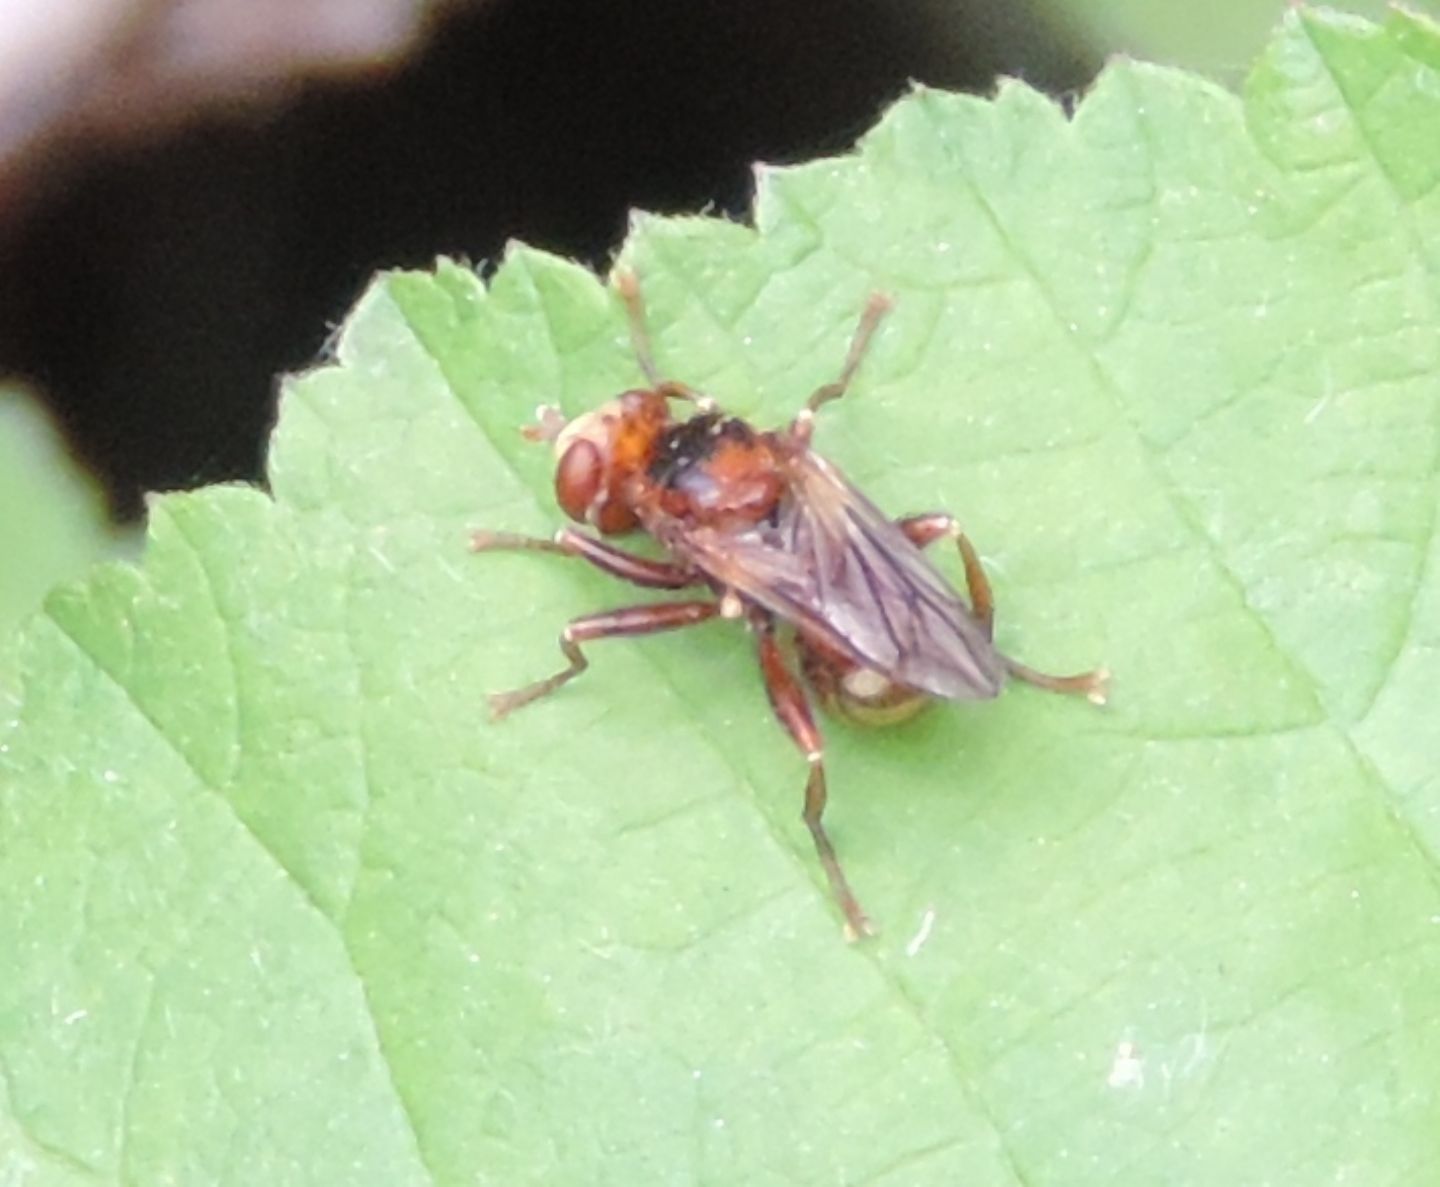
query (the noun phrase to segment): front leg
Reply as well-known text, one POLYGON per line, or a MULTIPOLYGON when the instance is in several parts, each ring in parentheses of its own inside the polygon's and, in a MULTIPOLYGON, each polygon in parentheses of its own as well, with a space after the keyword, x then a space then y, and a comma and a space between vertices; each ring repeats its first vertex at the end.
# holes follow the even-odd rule
POLYGON ((680 589, 699 584, 700 578, 692 571, 669 562, 653 560, 638 556, 566 527, 559 530, 552 539, 501 532, 478 530, 472 533, 470 547, 475 552, 505 550, 546 552, 582 559, 603 572, 644 588, 680 589))

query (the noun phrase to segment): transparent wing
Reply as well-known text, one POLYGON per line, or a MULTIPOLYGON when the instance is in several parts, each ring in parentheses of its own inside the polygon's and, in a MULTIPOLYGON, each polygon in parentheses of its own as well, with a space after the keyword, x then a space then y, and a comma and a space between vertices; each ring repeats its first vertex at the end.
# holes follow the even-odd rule
POLYGON ((962 699, 993 696, 1005 678, 1003 662, 954 589, 917 546, 831 464, 807 450, 787 460, 791 489, 775 525, 764 525, 740 535, 693 529, 672 544, 719 582, 844 653, 902 683, 942 697, 962 699))

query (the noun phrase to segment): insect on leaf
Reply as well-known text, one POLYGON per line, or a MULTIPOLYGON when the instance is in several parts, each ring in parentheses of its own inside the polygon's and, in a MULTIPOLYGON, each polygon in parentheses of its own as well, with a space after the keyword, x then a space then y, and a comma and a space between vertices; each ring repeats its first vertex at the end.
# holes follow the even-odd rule
POLYGON ((542 401, 580 412, 639 382, 617 301, 586 271, 529 250, 514 250, 486 286, 460 266, 379 279, 347 322, 335 362, 289 385, 271 455, 272 495, 226 487, 157 501, 146 556, 54 596, 17 643, 20 694, 0 750, 0 1180, 78 1182, 1051 1184, 1429 1182, 1440 1162, 1434 986, 1440 982, 1440 754, 1433 703, 1440 676, 1440 33, 1401 12, 1380 26, 1294 9, 1237 96, 1185 74, 1128 62, 1110 66, 1072 116, 1019 84, 986 101, 919 90, 896 105, 851 156, 761 175, 753 230, 706 220, 641 220, 622 255, 645 281, 660 366, 760 425, 782 422, 838 365, 859 308, 876 288, 897 302, 852 392, 820 413, 815 444, 890 513, 953 510, 990 566, 1004 650, 1057 671, 1106 662, 1116 679, 1108 711, 1020 688, 877 734, 828 725, 832 834, 882 936, 846 947, 798 815, 803 764, 769 718, 748 642, 734 623, 594 650, 586 676, 499 727, 484 721, 484 695, 548 672, 564 620, 635 594, 554 556, 467 554, 470 528, 553 531, 552 458, 517 435, 542 401))

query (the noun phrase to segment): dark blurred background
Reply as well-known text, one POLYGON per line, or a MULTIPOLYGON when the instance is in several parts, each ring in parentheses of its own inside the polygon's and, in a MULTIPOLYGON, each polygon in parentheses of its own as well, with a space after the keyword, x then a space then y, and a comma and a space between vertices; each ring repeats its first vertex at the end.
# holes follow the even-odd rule
POLYGON ((1101 65, 1101 53, 1045 0, 502 0, 442 5, 392 0, 312 0, 314 8, 248 0, 204 0, 186 5, 140 4, 133 19, 106 28, 18 101, 36 116, 20 128, 0 117, 0 376, 19 376, 55 409, 81 459, 100 475, 118 515, 138 514, 142 492, 259 474, 278 373, 306 366, 376 268, 427 265, 440 252, 486 261, 513 236, 603 267, 620 242, 629 208, 747 215, 752 161, 789 162, 844 150, 911 81, 987 93, 1006 74, 1061 96, 1081 91, 1101 65))

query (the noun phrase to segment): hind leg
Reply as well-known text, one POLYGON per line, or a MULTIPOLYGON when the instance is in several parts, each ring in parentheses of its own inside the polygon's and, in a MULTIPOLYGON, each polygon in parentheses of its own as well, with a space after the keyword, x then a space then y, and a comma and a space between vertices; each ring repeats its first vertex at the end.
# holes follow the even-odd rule
POLYGON ((755 624, 760 664, 767 693, 775 715, 806 759, 809 769, 804 795, 803 819, 810 833, 833 896, 845 917, 847 938, 853 941, 873 933, 873 928, 851 889, 822 821, 827 799, 827 790, 822 741, 803 689, 786 662, 776 640, 773 623, 766 619, 755 624))
MULTIPOLYGON (((954 538, 961 555, 971 602, 971 613, 988 638, 993 636, 994 605, 992 590, 977 552, 953 518, 946 513, 928 513, 897 519, 896 524, 912 543, 923 548, 945 537, 954 538)), ((1107 699, 1109 672, 1103 668, 1071 675, 1057 676, 1044 673, 1002 655, 1008 673, 1014 678, 1046 690, 1071 695, 1083 695, 1094 704, 1103 705, 1107 699)))

